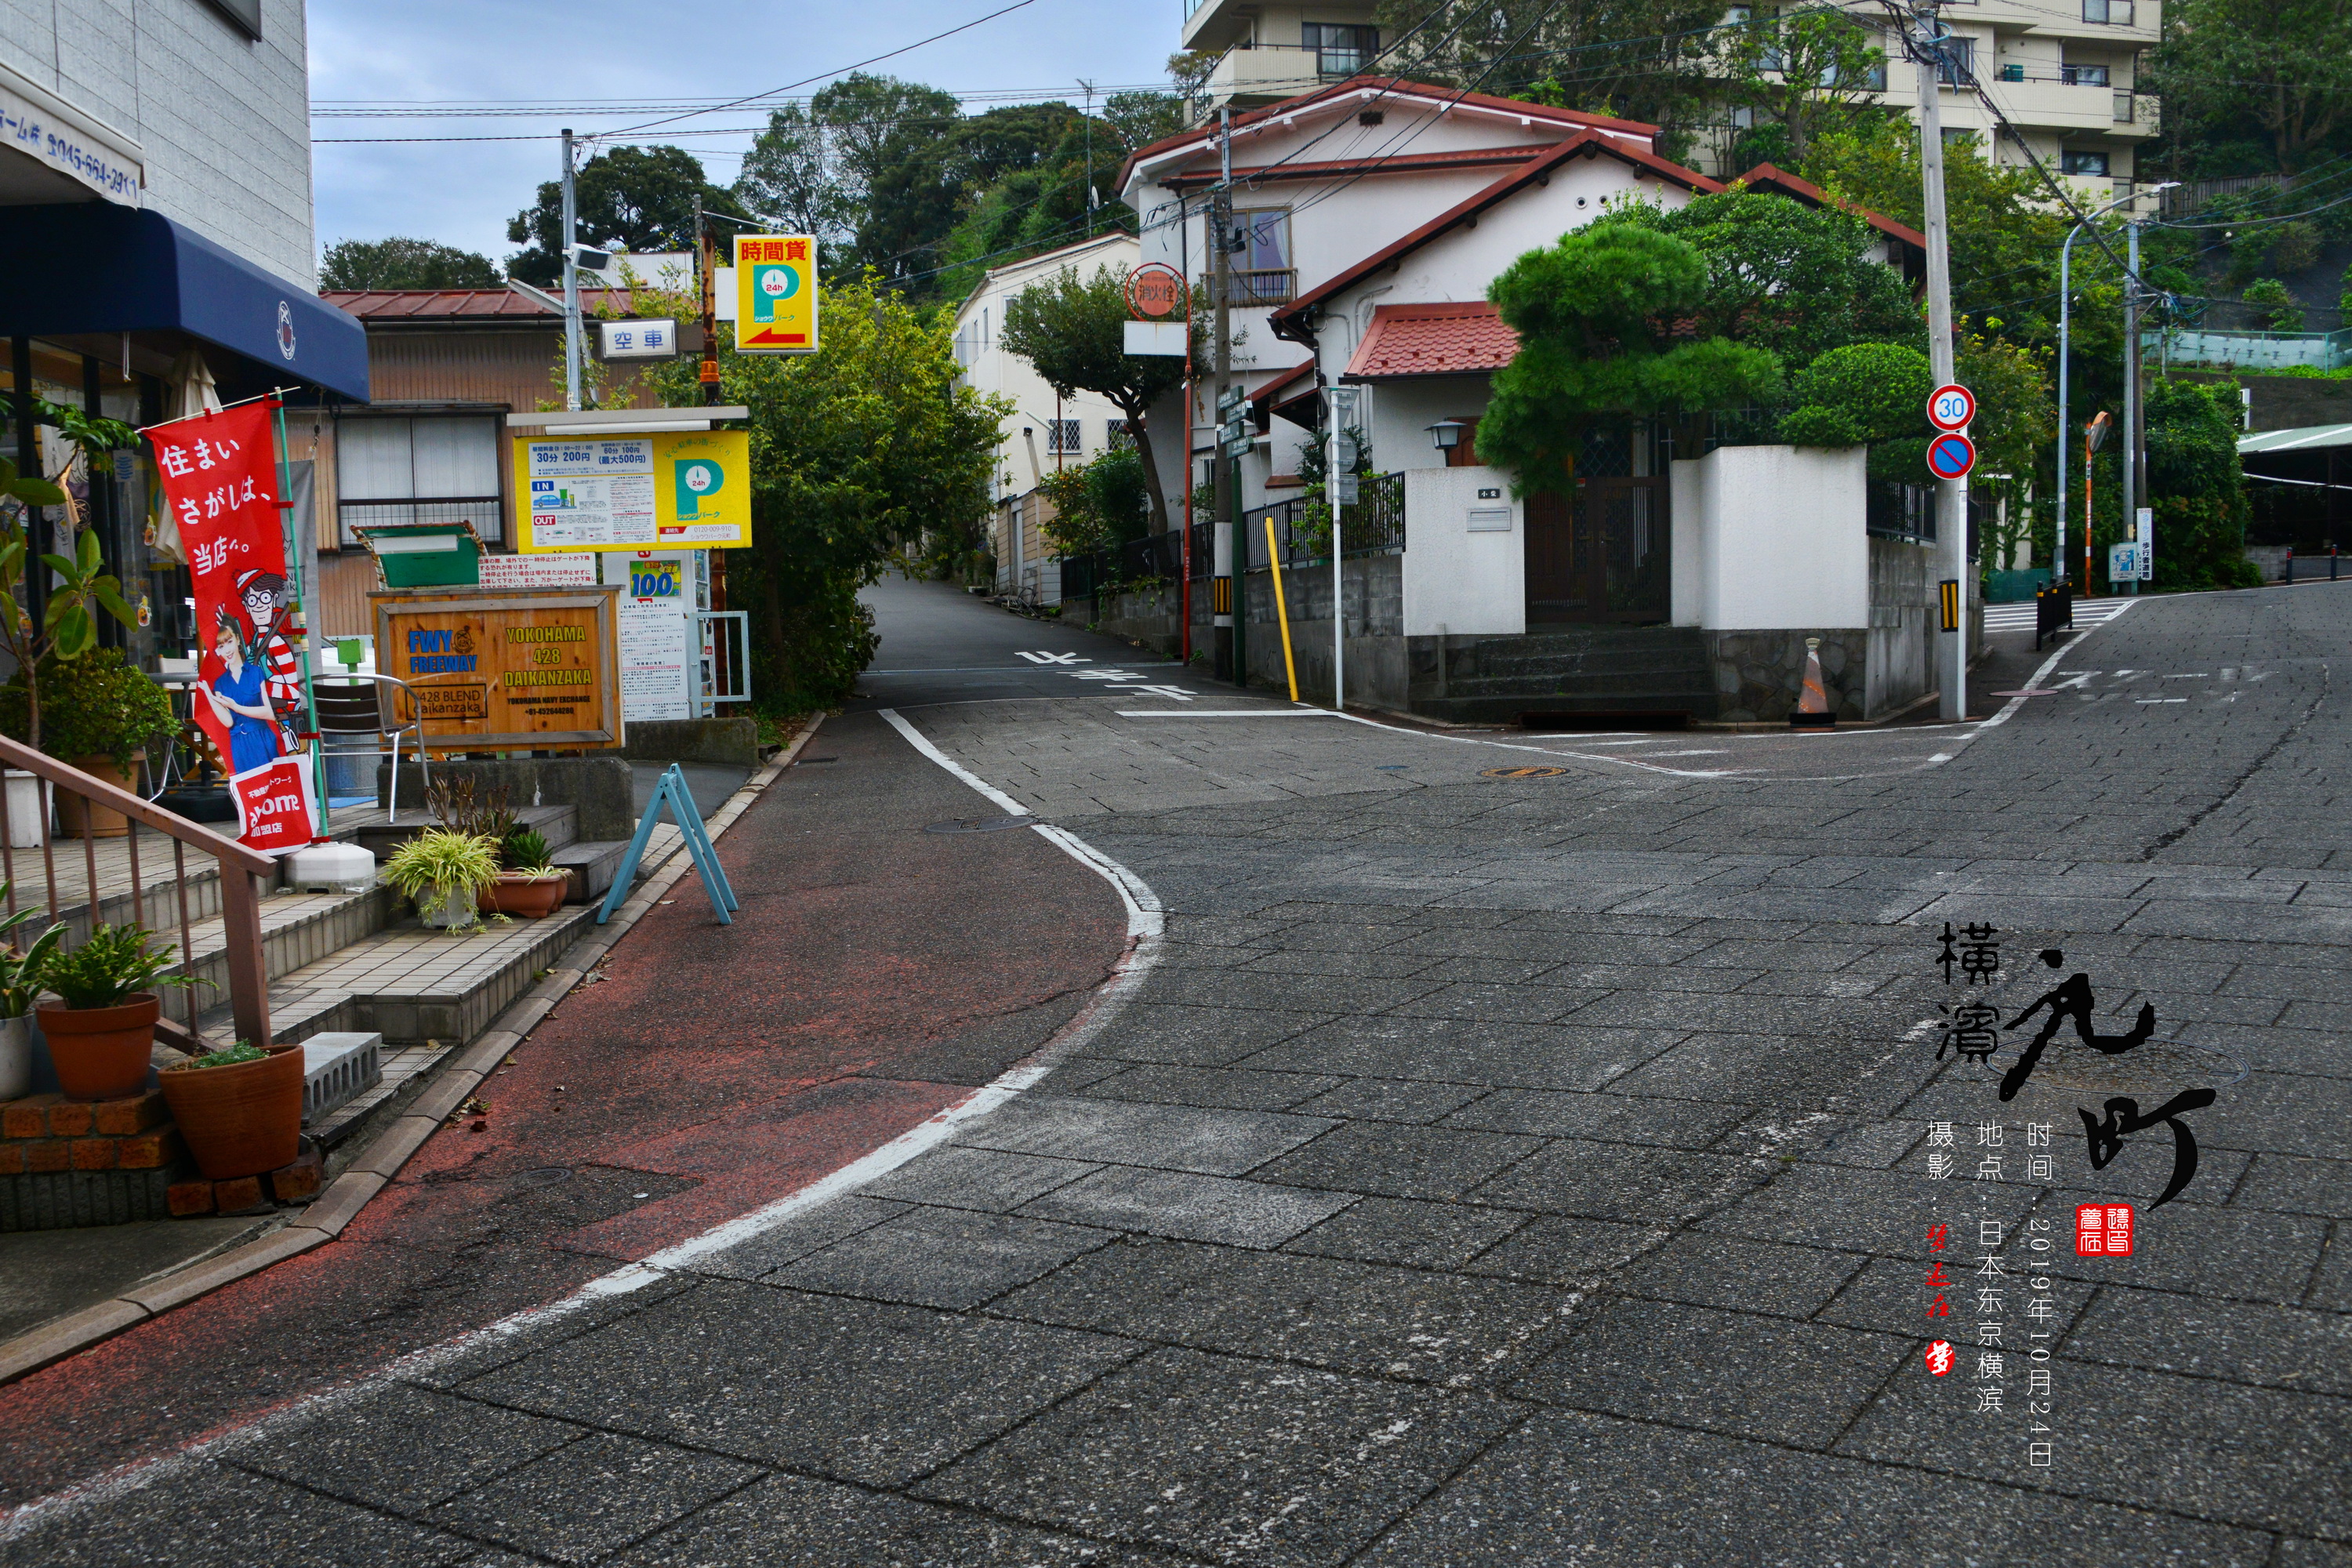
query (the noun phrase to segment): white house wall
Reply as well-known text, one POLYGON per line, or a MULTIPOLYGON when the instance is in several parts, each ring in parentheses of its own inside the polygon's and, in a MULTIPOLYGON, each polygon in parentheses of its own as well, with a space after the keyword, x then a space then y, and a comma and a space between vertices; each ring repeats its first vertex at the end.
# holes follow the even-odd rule
POLYGON ((1497 468, 1471 466, 1407 470, 1405 500, 1407 537, 1402 580, 1403 635, 1407 637, 1461 635, 1516 636, 1526 632, 1524 508, 1510 497, 1508 477, 1497 468), (1508 531, 1472 530, 1472 513, 1508 510, 1508 531))
POLYGON ((1701 458, 1672 462, 1672 623, 1711 630, 1865 628, 1870 625, 1870 558, 1865 520, 1865 449, 1764 446, 1721 447, 1701 458))

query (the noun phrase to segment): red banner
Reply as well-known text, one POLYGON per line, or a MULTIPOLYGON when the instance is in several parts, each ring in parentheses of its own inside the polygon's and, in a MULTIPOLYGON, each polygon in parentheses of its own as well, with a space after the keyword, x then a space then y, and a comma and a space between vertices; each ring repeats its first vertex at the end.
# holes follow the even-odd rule
MULTIPOLYGON (((295 736, 304 707, 299 664, 290 637, 292 598, 287 566, 272 426, 276 402, 264 400, 148 428, 164 501, 174 518, 191 568, 200 663, 194 717, 228 763, 242 809, 246 781, 299 751, 295 736)), ((247 817, 243 840, 262 850, 297 847, 310 840, 308 795, 303 795, 301 841, 283 844, 290 828, 274 823, 264 845, 253 837, 260 823, 247 817)), ((282 792, 271 784, 255 800, 276 800, 282 792)))
POLYGON ((298 754, 235 775, 230 784, 240 823, 239 842, 259 852, 276 856, 306 847, 314 838, 310 761, 307 754, 298 754))

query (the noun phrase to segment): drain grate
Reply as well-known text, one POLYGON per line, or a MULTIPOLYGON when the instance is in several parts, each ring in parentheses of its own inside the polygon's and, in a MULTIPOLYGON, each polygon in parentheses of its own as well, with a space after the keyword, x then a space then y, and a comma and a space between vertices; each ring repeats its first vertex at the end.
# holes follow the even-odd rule
POLYGON ((928 825, 923 831, 933 834, 963 834, 993 832, 1033 826, 1039 820, 1032 815, 1014 815, 957 819, 928 825))

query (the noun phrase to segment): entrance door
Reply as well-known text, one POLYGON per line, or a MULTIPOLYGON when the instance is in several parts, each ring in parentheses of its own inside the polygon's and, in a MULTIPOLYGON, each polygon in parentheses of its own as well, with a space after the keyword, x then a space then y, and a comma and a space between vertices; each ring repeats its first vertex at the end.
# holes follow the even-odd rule
POLYGON ((1652 433, 1646 426, 1633 426, 1588 431, 1570 493, 1530 493, 1525 505, 1527 615, 1529 622, 1661 623, 1671 615, 1666 479, 1651 472, 1652 433))

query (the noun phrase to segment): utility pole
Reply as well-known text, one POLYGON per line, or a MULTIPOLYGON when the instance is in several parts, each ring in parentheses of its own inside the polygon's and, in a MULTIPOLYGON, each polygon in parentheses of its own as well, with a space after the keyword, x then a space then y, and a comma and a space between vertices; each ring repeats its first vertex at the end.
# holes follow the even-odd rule
MULTIPOLYGON (((716 337, 716 240, 698 194, 696 226, 698 256, 698 305, 703 342, 698 367, 698 377, 705 405, 716 405, 722 400, 716 337)), ((712 552, 715 560, 723 559, 723 552, 712 552)))
MULTIPOLYGON (((2138 540, 2137 511, 2144 491, 2142 410, 2140 405, 2140 333, 2139 221, 2135 217, 2126 222, 2127 262, 2123 298, 2125 379, 2123 399, 2125 447, 2121 456, 2121 519, 2125 539, 2138 540)), ((2127 592, 2137 595, 2139 587, 2136 579, 2127 592)))
POLYGON ((1334 710, 1345 712, 1344 653, 1346 615, 1342 514, 1344 477, 1352 478, 1355 452, 1344 430, 1354 421, 1357 390, 1333 385, 1326 389, 1327 417, 1330 426, 1326 469, 1326 495, 1330 515, 1334 605, 1334 710))
POLYGON ((1092 114, 1091 107, 1092 81, 1080 78, 1079 82, 1086 94, 1086 105, 1083 114, 1085 129, 1085 184, 1084 204, 1086 237, 1091 239, 1097 198, 1091 149, 1092 114))
POLYGON ((573 132, 568 127, 562 131, 562 233, 565 310, 566 410, 577 412, 581 407, 582 353, 581 335, 582 331, 576 251, 576 197, 573 132))
POLYGON ((1229 451, 1223 437, 1231 376, 1230 333, 1231 230, 1233 226, 1230 105, 1220 106, 1221 183, 1211 210, 1210 240, 1214 248, 1214 346, 1217 399, 1218 544, 1229 574, 1230 676, 1237 686, 1246 687, 1245 626, 1246 542, 1239 525, 1239 462, 1229 451))
MULTIPOLYGON (((1927 258, 1929 348, 1933 377, 1939 386, 1955 381, 1955 367, 1939 94, 1940 39, 1935 0, 1917 0, 1915 9, 1927 258)), ((1967 479, 1938 482, 1936 597, 1931 614, 1941 627, 1943 582, 1958 584, 1957 626, 1938 631, 1935 664, 1940 689, 1940 717, 1948 722, 1965 718, 1968 640, 1967 588, 1967 479)))

